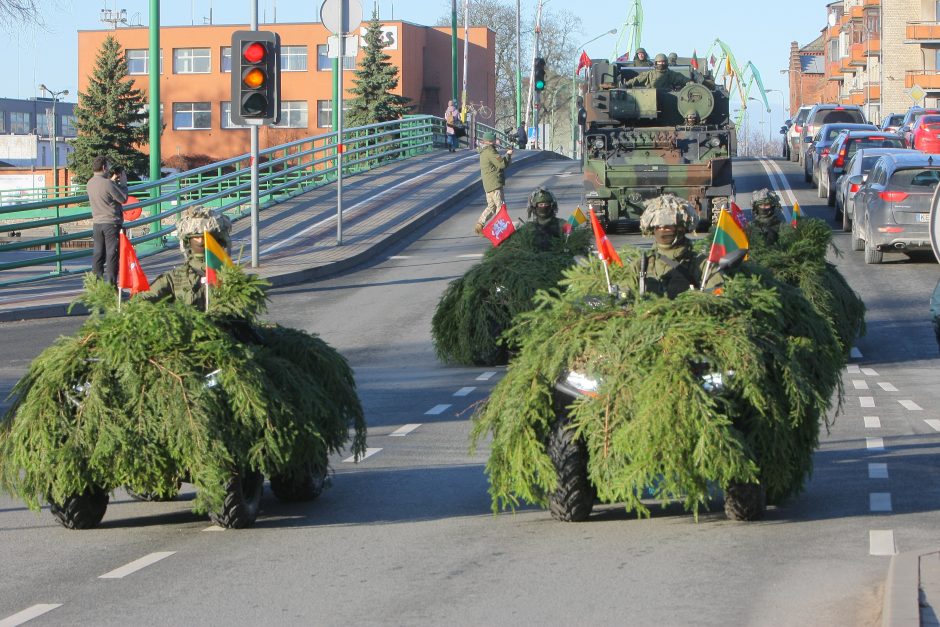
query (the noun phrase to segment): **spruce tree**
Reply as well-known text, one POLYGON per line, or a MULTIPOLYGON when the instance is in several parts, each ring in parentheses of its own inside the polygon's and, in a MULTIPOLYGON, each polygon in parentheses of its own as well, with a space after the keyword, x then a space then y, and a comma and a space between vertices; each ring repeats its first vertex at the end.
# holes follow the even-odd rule
POLYGON ((124 50, 114 37, 108 36, 102 45, 86 92, 79 94, 78 104, 75 110, 77 134, 68 162, 73 180, 84 183, 92 176, 92 163, 95 157, 102 154, 106 155, 112 165, 120 165, 129 173, 147 171, 148 157, 137 148, 147 143, 148 131, 147 115, 143 111, 146 104, 143 93, 134 87, 134 81, 129 78, 124 50))
POLYGON ((381 25, 375 12, 366 32, 364 55, 355 73, 356 85, 350 90, 356 97, 349 103, 348 126, 358 126, 399 119, 412 109, 408 98, 392 93, 398 85, 398 68, 389 62, 391 57, 384 53, 381 25))

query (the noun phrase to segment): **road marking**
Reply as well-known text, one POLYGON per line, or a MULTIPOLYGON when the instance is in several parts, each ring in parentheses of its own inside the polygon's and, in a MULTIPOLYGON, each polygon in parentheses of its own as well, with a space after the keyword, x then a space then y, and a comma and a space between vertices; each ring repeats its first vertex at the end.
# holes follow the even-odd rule
MULTIPOLYGON (((376 454, 382 450, 382 448, 366 448, 366 451, 358 461, 362 461, 376 454)), ((344 463, 356 463, 357 461, 355 454, 343 460, 344 463)))
MULTIPOLYGON (((779 193, 781 197, 786 196, 789 200, 790 208, 794 205, 796 201, 795 195, 787 183, 784 175, 778 164, 770 160, 760 158, 759 162, 767 174, 773 188, 779 193)), ((788 211, 785 211, 788 223, 793 215, 788 211)))
POLYGON ((860 367, 856 364, 849 364, 846 369, 847 373, 850 374, 860 374, 860 367))
POLYGON ((871 408, 875 407, 874 397, 867 396, 859 397, 860 405, 863 408, 871 408))
POLYGON ((882 437, 866 437, 866 448, 871 451, 884 451, 884 441, 882 437))
POLYGON ((0 620, 0 627, 15 627, 55 609, 62 606, 62 604, 37 604, 4 619, 0 620))
POLYGON ((864 421, 865 427, 871 429, 876 429, 881 427, 880 418, 876 416, 865 416, 864 421))
POLYGON ((889 479, 888 472, 887 463, 868 463, 868 477, 871 479, 889 479))
POLYGON ((897 392, 898 390, 894 385, 888 382, 879 382, 878 384, 884 391, 889 392, 897 392))
POLYGON ((477 377, 476 376, 476 380, 481 381, 486 381, 488 380, 497 374, 495 371, 487 371, 477 377))
POLYGON ((99 576, 100 579, 121 579, 142 569, 175 554, 175 551, 159 552, 152 553, 121 567, 99 576))
POLYGON ((940 432, 940 420, 936 419, 926 419, 925 422, 932 428, 936 431, 940 432))
POLYGON ((464 387, 455 392, 453 396, 457 397, 461 397, 466 396, 473 392, 477 388, 473 387, 464 387))
POLYGON ((894 534, 892 530, 870 530, 870 555, 883 556, 897 555, 897 551, 894 538, 894 534))
POLYGON ((411 258, 411 256, 398 255, 394 255, 389 257, 389 260, 407 260, 411 258))
POLYGON ((870 501, 870 512, 892 512, 891 493, 869 493, 870 501))
POLYGON ((449 404, 439 404, 425 412, 425 415, 439 415, 449 409, 453 405, 449 404))
POLYGON ((476 259, 481 258, 483 257, 483 253, 475 253, 471 254, 465 254, 457 255, 457 257, 455 258, 462 259, 476 259))
POLYGON ((404 425, 388 435, 391 437, 403 437, 414 431, 416 429, 422 425, 418 423, 416 424, 408 424, 404 425))
POLYGON ((867 381, 863 380, 853 380, 852 382, 855 390, 868 390, 869 388, 867 381))
POLYGON ((911 411, 922 411, 922 408, 914 402, 910 400, 899 400, 899 402, 902 406, 911 411))
POLYGON ((862 353, 861 352, 857 347, 852 347, 851 351, 850 349, 850 354, 851 358, 856 359, 862 359, 863 357, 862 353))
POLYGON ((861 373, 867 376, 878 376, 878 374, 874 369, 868 368, 861 368, 861 373))

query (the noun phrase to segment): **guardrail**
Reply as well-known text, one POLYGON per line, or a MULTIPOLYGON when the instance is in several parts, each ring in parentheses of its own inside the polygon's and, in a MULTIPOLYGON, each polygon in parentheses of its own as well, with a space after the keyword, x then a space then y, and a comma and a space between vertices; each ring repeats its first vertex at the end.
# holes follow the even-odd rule
MULTIPOLYGON (((32 282, 52 277, 85 272, 90 269, 92 227, 87 195, 82 194, 37 201, 0 206, 0 233, 12 234, 0 242, 0 287, 32 282), (30 274, 23 269, 36 269, 38 273, 30 274)), ((175 245, 176 216, 188 207, 206 205, 222 211, 234 221, 250 215, 250 155, 246 154, 166 177, 158 181, 131 185, 128 192, 138 200, 125 206, 126 210, 142 208, 142 217, 124 224, 140 258, 150 256, 175 245)), ((316 188, 334 182, 336 177, 335 156, 337 133, 331 132, 261 150, 259 161, 259 205, 261 210, 316 188)), ((440 117, 421 115, 383 123, 344 129, 343 177, 362 173, 392 161, 410 158, 427 153, 444 143, 444 122, 440 117)), ((483 124, 471 124, 469 140, 486 131, 494 131, 504 143, 510 140, 505 134, 483 124)))

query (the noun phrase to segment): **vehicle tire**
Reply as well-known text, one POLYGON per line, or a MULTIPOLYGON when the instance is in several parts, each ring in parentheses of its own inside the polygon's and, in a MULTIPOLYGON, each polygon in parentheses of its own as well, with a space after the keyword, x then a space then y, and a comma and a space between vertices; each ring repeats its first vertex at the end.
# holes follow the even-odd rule
POLYGON ((865 240, 859 235, 860 229, 857 219, 851 222, 851 246, 853 251, 862 251, 865 247, 865 240))
POLYGON ((211 520, 221 527, 237 529, 249 527, 254 524, 260 509, 260 502, 263 490, 264 479, 261 473, 253 471, 248 471, 242 474, 231 477, 225 485, 226 495, 220 511, 209 514, 211 520))
POLYGON ((822 178, 821 172, 817 178, 816 176, 817 184, 817 194, 818 198, 826 198, 827 194, 824 188, 822 178))
POLYGON ((883 257, 883 253, 875 248, 867 239, 864 244, 864 256, 866 264, 878 264, 882 263, 883 257))
POLYGON ((841 224, 843 232, 852 232, 852 220, 848 217, 847 213, 843 207, 836 212, 841 215, 841 224))
POLYGON ((827 178, 827 185, 826 189, 827 195, 827 202, 828 206, 833 207, 835 206, 835 191, 832 186, 831 178, 827 178))
POLYGON ((812 182, 812 175, 804 159, 804 178, 805 182, 810 183, 812 182))
POLYGON ((789 161, 792 162, 799 162, 800 158, 799 157, 799 152, 794 153, 794 152, 791 147, 791 149, 787 152, 789 152, 789 161))
POLYGON ((50 511, 61 525, 69 529, 81 530, 94 528, 101 522, 108 506, 110 496, 108 492, 96 485, 79 494, 70 496, 61 504, 50 502, 50 511))
POLYGON ((764 488, 760 484, 732 482, 725 488, 724 507, 725 514, 730 520, 743 521, 753 521, 763 518, 766 508, 766 494, 764 488))
POLYGON ((549 436, 547 446, 549 456, 557 473, 558 483, 556 490, 549 495, 549 510, 554 519, 565 522, 581 522, 588 518, 593 508, 595 492, 588 478, 587 465, 588 458, 586 446, 583 441, 575 439, 573 430, 567 428, 570 424, 565 406, 566 399, 557 394, 555 401, 557 419, 553 430, 549 436))
POLYGON ((282 475, 275 475, 270 478, 271 489, 277 499, 283 502, 301 502, 315 500, 322 492, 327 482, 327 473, 325 465, 315 464, 309 464, 295 472, 282 475))

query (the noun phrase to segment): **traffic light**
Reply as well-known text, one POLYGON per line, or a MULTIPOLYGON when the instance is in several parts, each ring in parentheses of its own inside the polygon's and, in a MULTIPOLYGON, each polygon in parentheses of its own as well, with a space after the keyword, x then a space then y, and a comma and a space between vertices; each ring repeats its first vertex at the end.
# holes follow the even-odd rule
POLYGON ((534 60, 533 74, 534 86, 535 90, 540 91, 544 90, 545 86, 545 59, 537 56, 534 60))
POLYGON ((280 39, 278 33, 266 31, 235 31, 232 36, 231 56, 232 60, 231 117, 233 124, 246 125, 277 124, 280 120, 280 39))

